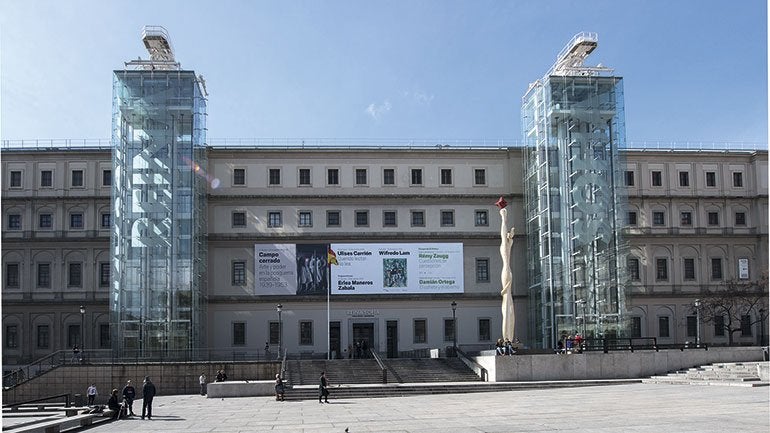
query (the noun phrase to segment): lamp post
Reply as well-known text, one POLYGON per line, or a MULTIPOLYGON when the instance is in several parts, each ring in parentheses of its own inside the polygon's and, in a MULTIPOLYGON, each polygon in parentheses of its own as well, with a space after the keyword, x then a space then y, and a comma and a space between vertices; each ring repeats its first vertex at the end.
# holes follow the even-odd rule
POLYGON ((696 311, 696 347, 700 347, 700 308, 701 304, 700 299, 695 299, 694 304, 696 311))
POLYGON ((457 344, 457 336, 456 317, 456 313, 457 303, 453 300, 451 304, 453 316, 453 355, 456 356, 457 344))
POLYGON ((278 337, 278 359, 282 358, 281 357, 282 345, 282 320, 281 316, 282 310, 282 304, 278 304, 276 307, 276 312, 277 310, 279 324, 278 337))
POLYGON ((760 346, 764 346, 765 344, 764 331, 764 322, 765 318, 764 314, 765 312, 764 308, 760 308, 759 310, 760 320, 759 324, 760 326, 760 346))
POLYGON ((81 327, 80 354, 81 360, 84 358, 85 344, 84 345, 85 339, 85 334, 84 321, 86 310, 85 308, 82 304, 79 308, 79 310, 81 317, 81 327))

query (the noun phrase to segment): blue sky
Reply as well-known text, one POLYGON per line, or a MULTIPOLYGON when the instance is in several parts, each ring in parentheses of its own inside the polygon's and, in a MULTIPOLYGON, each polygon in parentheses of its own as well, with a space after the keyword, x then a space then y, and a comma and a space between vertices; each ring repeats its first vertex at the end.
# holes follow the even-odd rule
POLYGON ((112 69, 122 69, 125 60, 148 57, 140 38, 142 25, 162 25, 167 29, 182 67, 204 75, 208 90, 208 134, 210 138, 311 138, 520 139, 520 103, 529 83, 543 76, 569 39, 581 30, 599 33, 599 46, 586 63, 610 66, 624 79, 627 140, 645 140, 768 143, 767 3, 763 0, 721 1, 702 0, 464 1, 249 1, 221 0, 214 2, 141 0, 119 1, 4 0, 0 5, 0 130, 3 139, 110 138, 112 69))

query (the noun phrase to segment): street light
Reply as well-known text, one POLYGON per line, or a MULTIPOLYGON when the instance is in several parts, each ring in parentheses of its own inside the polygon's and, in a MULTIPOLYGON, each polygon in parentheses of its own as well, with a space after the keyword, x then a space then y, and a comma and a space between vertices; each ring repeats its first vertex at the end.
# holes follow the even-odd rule
POLYGON ((451 304, 453 315, 453 355, 457 357, 457 336, 456 317, 456 313, 457 303, 453 300, 451 304))
POLYGON ((760 323, 760 346, 764 346, 765 344, 764 331, 764 322, 765 318, 764 314, 765 312, 764 308, 760 308, 759 310, 760 320, 759 325, 760 323))
POLYGON ((282 304, 278 304, 276 307, 276 310, 278 314, 279 327, 278 338, 278 358, 279 360, 281 356, 282 344, 282 321, 281 317, 282 309, 282 304))
POLYGON ((696 347, 700 347, 700 308, 701 304, 700 299, 696 299, 695 298, 694 305, 696 309, 696 347))
POLYGON ((84 345, 85 339, 85 334, 84 321, 86 310, 85 308, 82 304, 79 309, 79 310, 81 317, 81 329, 80 354, 81 360, 84 358, 85 344, 84 345))

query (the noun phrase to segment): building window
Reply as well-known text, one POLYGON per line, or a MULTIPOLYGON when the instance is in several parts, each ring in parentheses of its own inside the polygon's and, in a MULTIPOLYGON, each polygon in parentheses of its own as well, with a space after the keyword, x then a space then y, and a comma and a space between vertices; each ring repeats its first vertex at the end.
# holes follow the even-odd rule
POLYGON ((387 211, 383 211, 383 227, 396 227, 397 225, 397 212, 393 210, 385 210, 387 211))
POLYGON ((22 172, 20 171, 11 171, 10 174, 10 180, 9 184, 10 188, 21 188, 22 186, 22 172))
POLYGON ((339 169, 335 168, 331 168, 327 169, 327 185, 339 185, 339 169))
POLYGON ((662 172, 660 171, 652 171, 651 174, 651 182, 653 187, 658 187, 662 186, 662 172))
POLYGON ((243 186, 247 183, 245 178, 246 174, 246 170, 243 168, 236 168, 234 169, 233 170, 233 185, 236 186, 243 186))
POLYGON ((279 211, 269 211, 268 214, 268 227, 273 228, 277 228, 282 227, 282 213, 279 211))
POLYGON ((490 282, 489 265, 489 259, 485 258, 477 258, 475 263, 476 275, 476 283, 486 283, 490 282))
POLYGON ((641 338, 642 334, 641 317, 637 316, 632 316, 631 321, 630 338, 641 338))
POLYGON ((488 215, 488 211, 484 210, 476 210, 475 213, 475 226, 480 227, 485 227, 489 225, 488 215))
POLYGON ((99 262, 99 287, 109 287, 110 283, 110 262, 99 262))
POLYGON ((49 325, 38 325, 37 328, 37 345, 36 345, 38 349, 45 349, 49 348, 50 342, 50 330, 49 325))
POLYGON ((340 211, 336 210, 332 211, 327 211, 326 213, 327 227, 339 227, 341 224, 341 215, 340 211))
POLYGON ((747 337, 752 336, 752 327, 751 318, 749 314, 741 315, 740 325, 741 329, 741 337, 747 337))
POLYGON ((246 286, 246 261, 232 261, 231 280, 231 286, 246 286))
POLYGON ((101 228, 104 229, 110 229, 111 227, 111 213, 102 213, 101 216, 101 228))
POLYGON ((717 212, 708 212, 708 224, 711 226, 718 226, 719 224, 719 213, 717 212))
POLYGON ((310 186, 311 184, 311 170, 308 168, 300 168, 298 173, 299 183, 300 186, 310 186))
POLYGON ((733 186, 736 187, 743 187, 743 173, 741 172, 734 172, 733 175, 733 186))
POLYGON ((246 322, 232 322, 232 346, 244 346, 246 343, 246 322))
POLYGON ((686 329, 687 337, 692 337, 697 338, 697 316, 687 316, 686 319, 686 329))
POLYGON ((667 262, 667 258, 656 258, 656 281, 663 281, 668 280, 667 262))
POLYGON ((52 214, 46 213, 44 213, 39 215, 39 228, 44 229, 51 229, 52 227, 52 214))
POLYGON ((82 287, 82 263, 69 263, 68 270, 68 287, 82 287))
POLYGON ((355 225, 358 227, 365 227, 369 225, 369 221, 368 218, 369 214, 368 211, 364 210, 357 210, 359 211, 355 211, 355 225))
POLYGON ((268 169, 268 185, 273 186, 277 186, 281 184, 281 170, 278 168, 272 168, 268 169))
POLYGON ((414 329, 413 338, 413 343, 417 344, 426 342, 426 319, 414 319, 413 324, 414 329))
POLYGON ((71 186, 74 187, 83 187, 84 185, 84 176, 83 170, 73 170, 71 173, 71 186))
POLYGON ((280 323, 276 321, 270 321, 269 324, 269 345, 278 345, 280 341, 280 323))
POLYGON ((425 215, 424 211, 418 210, 413 210, 410 212, 411 218, 411 226, 414 227, 424 227, 425 225, 425 215))
POLYGON ((632 171, 625 171, 625 185, 628 186, 634 186, 635 182, 634 176, 634 172, 632 171))
POLYGON ((441 169, 440 170, 440 179, 441 185, 445 186, 452 185, 453 182, 452 169, 447 168, 443 168, 441 169))
POLYGON ((411 185, 421 185, 423 184, 422 175, 422 169, 417 168, 413 168, 412 170, 411 168, 411 185))
POLYGON ((639 259, 635 257, 627 257, 627 269, 628 277, 633 281, 640 281, 640 266, 639 259))
POLYGON ((246 225, 246 213, 241 211, 237 211, 232 213, 232 227, 245 227, 246 225))
POLYGON ((73 229, 82 229, 83 227, 83 214, 81 213, 74 213, 70 214, 70 228, 73 229))
POLYGON ((313 345, 313 323, 310 321, 299 321, 299 344, 307 346, 313 345))
POLYGON ((14 349, 18 348, 18 325, 9 325, 5 327, 5 345, 6 349, 14 349))
POLYGON ((680 213, 680 225, 683 226, 691 226, 692 224, 692 212, 688 211, 684 211, 680 213))
POLYGON ((491 334, 490 319, 486 318, 482 318, 478 320, 478 335, 479 341, 491 341, 491 334))
POLYGON ((53 174, 51 170, 44 170, 42 171, 41 172, 41 181, 40 186, 43 187, 52 187, 52 174, 53 174))
POLYGON ((82 345, 80 340, 81 332, 80 325, 72 324, 67 326, 67 346, 72 347, 76 345, 82 345))
POLYGON ((658 336, 662 338, 669 338, 670 334, 670 330, 669 326, 670 318, 667 316, 659 316, 658 319, 658 325, 659 329, 658 336))
POLYGON ((716 172, 706 172, 705 175, 706 186, 709 187, 716 187, 716 172))
POLYGON ((723 337, 725 334, 725 323, 724 316, 720 315, 715 315, 713 320, 714 326, 714 335, 717 336, 723 337))
POLYGON ((446 342, 450 342, 454 341, 454 322, 455 320, 446 318, 448 319, 444 319, 444 324, 443 328, 444 334, 444 341, 446 342))
POLYGON ((658 226, 664 225, 665 223, 665 213, 661 211, 654 211, 653 214, 653 225, 658 226))
POLYGON ((8 217, 8 228, 11 230, 20 230, 22 227, 22 222, 21 224, 22 219, 20 214, 9 214, 8 217))
POLYGON ((299 211, 298 220, 298 225, 301 227, 312 227, 313 223, 312 218, 312 212, 310 211, 299 211))
POLYGON ((441 226, 444 227, 450 227, 454 226, 454 211, 452 210, 442 210, 441 213, 441 226))
POLYGON ((744 212, 736 212, 735 215, 735 225, 738 226, 745 226, 746 224, 746 216, 744 212))
POLYGON ((627 224, 630 226, 636 226, 638 222, 637 212, 635 211, 629 211, 627 214, 627 224))
POLYGON ((111 348, 110 325, 102 323, 103 324, 99 324, 99 347, 102 349, 107 349, 111 348))
POLYGON ((484 169, 474 169, 474 185, 480 186, 481 185, 486 185, 486 170, 484 169))
POLYGON ((102 171, 102 186, 111 186, 112 184, 112 173, 111 169, 105 169, 103 170, 102 171))
POLYGON ((682 187, 688 187, 689 185, 689 172, 683 171, 684 172, 679 172, 679 185, 682 187))
POLYGON ((695 272, 695 258, 683 258, 683 280, 695 280, 696 275, 695 272))
POLYGON ((391 168, 386 168, 384 169, 383 170, 383 184, 386 185, 395 185, 395 169, 391 168))
POLYGON ((18 263, 6 263, 6 270, 5 274, 6 278, 6 287, 18 288, 20 285, 20 269, 18 263))
POLYGON ((367 169, 363 168, 357 168, 359 169, 355 169, 355 184, 358 185, 366 185, 368 184, 367 173, 367 169))
POLYGON ((49 263, 39 263, 37 266, 37 288, 49 288, 51 284, 51 272, 49 263))
POLYGON ((722 280, 723 276, 722 269, 722 258, 711 258, 711 280, 722 280))

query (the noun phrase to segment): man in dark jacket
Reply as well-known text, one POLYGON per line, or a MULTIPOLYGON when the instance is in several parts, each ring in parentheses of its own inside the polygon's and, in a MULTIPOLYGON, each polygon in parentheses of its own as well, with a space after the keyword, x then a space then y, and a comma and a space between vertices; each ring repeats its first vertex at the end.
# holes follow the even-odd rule
POLYGON ((156 389, 154 385, 148 376, 144 378, 144 382, 142 390, 143 394, 143 398, 142 419, 144 419, 146 414, 148 419, 152 419, 152 401, 156 393, 156 389))
POLYGON ((136 394, 135 388, 131 385, 131 380, 128 380, 124 388, 123 389, 122 394, 125 400, 131 415, 134 416, 133 409, 133 402, 135 398, 136 394))
POLYGON ((118 393, 118 389, 113 389, 107 405, 109 409, 113 410, 114 412, 112 416, 115 419, 119 419, 121 412, 122 407, 119 401, 118 393))

